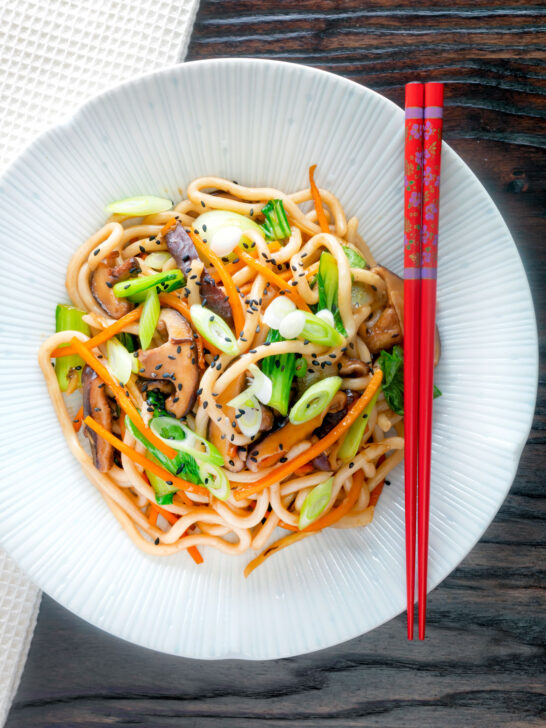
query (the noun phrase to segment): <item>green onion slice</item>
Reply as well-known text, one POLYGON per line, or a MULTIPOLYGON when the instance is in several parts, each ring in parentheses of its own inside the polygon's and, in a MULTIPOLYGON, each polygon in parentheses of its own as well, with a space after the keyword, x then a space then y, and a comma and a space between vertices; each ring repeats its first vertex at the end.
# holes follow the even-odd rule
POLYGON ((241 245, 247 249, 253 247, 255 243, 243 233, 250 230, 258 232, 263 237, 262 227, 248 217, 232 211, 222 210, 211 210, 200 215, 192 224, 192 229, 200 236, 202 240, 207 242, 215 253, 221 257, 225 257, 231 254, 236 245, 241 245))
POLYGON ((129 379, 133 370, 133 363, 135 362, 138 368, 138 361, 115 336, 106 342, 107 359, 108 367, 116 380, 125 385, 129 379))
POLYGON ((301 507, 299 521, 298 525, 300 530, 305 528, 315 521, 321 516, 328 504, 332 495, 333 483, 333 476, 311 489, 306 497, 301 507))
POLYGON ((166 262, 170 259, 171 256, 169 252, 155 252, 148 255, 145 260, 145 264, 146 266, 156 270, 161 271, 166 262))
POLYGON ((171 485, 150 471, 146 470, 145 472, 154 491, 156 502, 161 505, 171 504, 173 500, 173 496, 178 490, 177 486, 171 485))
POLYGON ((158 295, 154 287, 148 291, 145 299, 139 324, 139 335, 142 349, 147 349, 151 343, 158 321, 160 313, 160 305, 158 295))
POLYGON ((135 302, 141 302, 145 299, 146 293, 154 287, 157 293, 165 292, 169 292, 181 287, 185 284, 185 277, 181 270, 174 269, 169 271, 161 272, 147 276, 142 276, 128 280, 118 282, 113 287, 114 294, 119 298, 128 297, 135 302))
POLYGON ((320 319, 325 322, 333 328, 335 327, 335 321, 333 313, 327 309, 322 309, 316 312, 316 316, 320 319))
POLYGON ((203 484, 216 498, 223 501, 227 500, 231 492, 229 481, 224 471, 220 468, 210 463, 202 463, 200 466, 200 473, 203 484))
POLYGON ((255 364, 250 364, 248 369, 253 376, 253 381, 251 385, 251 389, 259 401, 267 405, 271 399, 273 388, 273 384, 271 378, 261 371, 259 367, 255 364))
POLYGON ((251 386, 230 401, 228 405, 237 410, 235 417, 237 421, 240 431, 246 436, 250 438, 254 437, 258 432, 261 425, 262 417, 262 410, 259 401, 255 395, 251 386))
POLYGON ((302 358, 296 359, 295 368, 295 375, 298 379, 304 377, 307 372, 308 367, 307 362, 305 358, 301 357, 302 358))
POLYGON ((263 316, 263 321, 272 329, 278 330, 282 322, 286 316, 296 310, 296 306, 292 300, 285 296, 278 296, 272 301, 266 309, 263 316))
POLYGON ((191 306, 190 311, 192 322, 199 333, 210 343, 225 353, 235 356, 239 355, 240 351, 235 337, 228 325, 223 319, 211 310, 201 305, 195 304, 191 306))
POLYGON ((338 452, 338 457, 344 461, 353 459, 356 455, 365 432, 368 421, 376 402, 382 387, 380 387, 361 415, 350 427, 346 435, 338 452))
POLYGON ((199 436, 193 432, 185 425, 174 418, 166 416, 160 416, 154 418, 150 423, 150 429, 162 440, 175 449, 190 454, 194 457, 201 463, 207 463, 220 466, 224 464, 224 458, 216 447, 206 439, 199 436))
POLYGON ((337 392, 340 388, 343 380, 337 376, 332 376, 324 379, 310 386, 293 406, 290 411, 289 417, 291 424, 302 424, 315 417, 326 409, 337 392))
POLYGON ((342 345, 344 341, 344 337, 334 328, 330 324, 313 314, 305 312, 305 324, 300 337, 318 345, 333 347, 338 347, 342 345))
POLYGON ((126 198, 109 203, 106 207, 106 211, 112 214, 116 214, 129 215, 139 217, 158 213, 170 210, 174 204, 172 200, 153 196, 143 195, 126 198))

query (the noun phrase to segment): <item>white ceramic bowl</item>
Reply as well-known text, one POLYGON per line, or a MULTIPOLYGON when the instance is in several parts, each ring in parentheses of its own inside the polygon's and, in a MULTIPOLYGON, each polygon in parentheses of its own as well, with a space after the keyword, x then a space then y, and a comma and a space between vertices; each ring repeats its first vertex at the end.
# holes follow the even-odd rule
MULTIPOLYGON (((379 261, 400 273, 402 264, 402 227, 403 112, 380 95, 339 77, 302 66, 259 60, 236 59, 188 63, 129 82, 90 101, 68 122, 44 134, 25 151, 0 180, 1 341, 0 357, 2 477, 0 492, 0 543, 41 588, 82 618, 118 636, 161 651, 198 658, 276 658, 316 650, 359 635, 395 616, 404 608, 403 484, 401 467, 390 478, 370 527, 348 531, 330 530, 281 552, 245 580, 241 571, 250 557, 231 558, 205 548, 205 564, 197 567, 185 553, 162 559, 135 550, 66 448, 35 358, 39 345, 54 329, 54 306, 65 299, 64 272, 73 250, 105 221, 104 205, 113 199, 147 193, 180 197, 177 190, 197 175, 222 175, 250 185, 270 185, 291 191, 306 185, 308 165, 317 163, 319 184, 336 192, 348 212, 360 218, 360 229, 379 261)), ((537 341, 532 299, 518 253, 500 214, 477 179, 456 154, 444 146, 442 167, 438 320, 444 349, 436 380, 444 394, 436 403, 433 442, 429 584, 433 588, 461 561, 488 527, 510 487, 531 423, 537 383, 537 341)))

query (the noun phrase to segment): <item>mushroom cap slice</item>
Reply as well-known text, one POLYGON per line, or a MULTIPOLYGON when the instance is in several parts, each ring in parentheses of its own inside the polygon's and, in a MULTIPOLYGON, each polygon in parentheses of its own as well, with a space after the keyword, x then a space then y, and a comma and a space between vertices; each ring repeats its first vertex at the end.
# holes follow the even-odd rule
POLYGON ((168 338, 164 344, 149 350, 139 350, 140 376, 147 379, 170 382, 173 386, 173 393, 167 399, 165 403, 166 409, 177 418, 181 418, 191 410, 195 401, 200 377, 192 328, 184 317, 176 311, 166 308, 161 311, 157 327, 159 331, 166 330, 168 338))
POLYGON ((134 304, 126 298, 118 298, 113 291, 113 285, 119 281, 125 280, 132 275, 136 275, 141 270, 140 265, 137 259, 133 257, 125 261, 120 265, 112 268, 102 261, 91 275, 91 291, 93 296, 99 305, 111 318, 118 319, 125 315, 134 308, 134 304))
MULTIPOLYGON (((112 431, 112 413, 103 382, 91 367, 85 365, 82 374, 83 400, 83 407, 84 417, 90 416, 110 432, 112 431)), ((101 472, 107 472, 114 466, 114 453, 112 445, 98 435, 92 430, 86 427, 84 431, 90 443, 95 467, 101 472)))
MULTIPOLYGON (((393 345, 402 343, 404 334, 404 282, 401 278, 384 266, 375 266, 371 270, 382 277, 386 284, 388 301, 386 306, 371 326, 364 322, 359 329, 359 333, 372 353, 378 353, 383 349, 390 349, 393 345)), ((435 337, 434 366, 438 364, 441 352, 441 344, 438 329, 436 326, 435 337)))

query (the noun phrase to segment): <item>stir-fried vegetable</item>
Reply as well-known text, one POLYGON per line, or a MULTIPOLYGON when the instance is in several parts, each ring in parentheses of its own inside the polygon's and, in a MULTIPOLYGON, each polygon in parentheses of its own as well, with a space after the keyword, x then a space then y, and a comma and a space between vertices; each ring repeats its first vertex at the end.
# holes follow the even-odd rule
POLYGON ((260 403, 252 386, 245 390, 228 402, 228 406, 232 407, 238 411, 235 415, 240 431, 246 436, 252 438, 257 434, 260 428, 262 420, 262 411, 260 403))
MULTIPOLYGON (((61 391, 66 393, 67 389, 73 390, 81 385, 81 372, 84 362, 82 358, 76 354, 58 357, 55 363, 55 370, 61 391)), ((83 322, 83 317, 87 313, 72 306, 62 304, 58 304, 56 308, 55 320, 56 326, 56 332, 71 330, 78 331, 90 336, 89 326, 83 322)), ((65 344, 58 348, 59 349, 69 346, 65 344)))
MULTIPOLYGON (((263 316, 263 320, 271 329, 278 330, 284 318, 290 313, 296 310, 296 305, 292 300, 285 296, 278 296, 271 302, 265 311, 263 316)), ((283 339, 281 338, 276 340, 279 341, 283 339)))
MULTIPOLYGON (((272 383, 272 393, 268 404, 282 415, 286 416, 288 409, 292 382, 296 371, 296 359, 295 354, 291 353, 277 355, 263 358, 261 365, 263 373, 269 377, 272 383)), ((268 343, 273 343, 284 340, 277 329, 270 329, 266 341, 268 343)), ((299 360, 305 363, 305 358, 299 360)))
POLYGON ((138 361, 115 336, 107 341, 106 346, 108 366, 114 377, 122 384, 126 384, 130 377, 133 370, 134 362, 138 365, 138 361))
POLYGON ((128 280, 116 283, 113 287, 114 294, 119 298, 125 297, 129 298, 134 302, 140 303, 145 300, 147 292, 151 289, 155 289, 157 293, 171 292, 185 285, 186 280, 182 271, 178 269, 174 269, 169 271, 161 272, 147 276, 142 276, 128 280))
POLYGON ((221 468, 209 463, 202 463, 200 466, 200 474, 204 485, 214 496, 220 500, 226 500, 230 496, 231 490, 229 481, 225 473, 221 468))
MULTIPOLYGON (((403 359, 403 348, 397 345, 390 351, 382 350, 378 359, 378 363, 382 370, 384 375, 384 379, 383 390, 386 401, 392 411, 400 415, 404 415, 404 382, 403 359)), ((441 391, 434 384, 433 393, 434 399, 442 395, 441 391)))
POLYGON ((261 210, 266 219, 262 227, 268 240, 281 240, 287 238, 291 235, 290 227, 282 200, 278 199, 274 199, 269 201, 265 207, 261 210))
POLYGON ((204 339, 223 352, 234 356, 238 355, 240 351, 235 337, 228 325, 222 318, 211 310, 201 305, 195 304, 191 306, 190 313, 193 324, 204 339))
POLYGON ((139 441, 147 450, 151 458, 153 458, 165 469, 174 475, 181 475, 186 480, 198 484, 202 483, 199 471, 199 467, 194 457, 188 453, 177 452, 173 458, 167 457, 144 436, 135 426, 130 418, 126 416, 125 424, 135 439, 139 441))
POLYGON ((156 502, 161 505, 171 504, 173 501, 173 496, 179 490, 176 486, 167 484, 167 482, 155 474, 148 470, 146 470, 146 475, 154 491, 156 502))
POLYGON ((311 313, 296 310, 286 316, 281 323, 279 331, 282 336, 287 339, 291 339, 299 337, 321 346, 336 347, 341 346, 344 340, 341 334, 334 328, 321 318, 311 313))
POLYGON ((142 313, 139 324, 139 336, 142 349, 147 349, 151 343, 158 321, 160 313, 160 305, 158 295, 154 287, 148 291, 143 307, 142 313))
POLYGON ((347 430, 369 403, 382 382, 383 374, 381 370, 377 370, 361 396, 352 406, 345 417, 325 436, 303 452, 280 466, 274 469, 257 481, 244 485, 234 492, 235 500, 241 500, 262 491, 274 483, 280 482, 291 473, 306 464, 325 451, 341 437, 343 433, 347 430))
POLYGON ((174 204, 172 200, 153 196, 143 195, 126 198, 109 203, 106 207, 106 211, 112 214, 116 214, 129 215, 139 217, 158 213, 170 210, 174 204))
POLYGON ((317 310, 327 309, 333 313, 336 329, 345 336, 346 332, 338 308, 338 271, 336 259, 330 252, 323 251, 320 258, 319 267, 317 278, 318 296, 318 305, 317 310))
POLYGON ((330 233, 328 222, 323 207, 320 192, 314 180, 314 173, 317 165, 316 164, 309 167, 309 177, 311 193, 314 203, 318 221, 321 231, 325 233, 330 233))
POLYGON ((368 421, 375 405, 381 388, 379 388, 362 414, 351 426, 348 431, 338 452, 339 459, 344 460, 350 460, 354 458, 357 452, 365 432, 368 421))
POLYGON ((145 261, 146 266, 156 270, 161 271, 166 262, 171 258, 170 252, 162 251, 158 252, 155 252, 147 255, 145 261))
POLYGON ((348 260, 349 264, 351 268, 366 268, 366 262, 363 256, 352 248, 348 246, 342 246, 344 252, 348 260))
POLYGON ((337 376, 332 376, 317 382, 307 389, 290 410, 289 419, 294 424, 301 424, 315 417, 326 409, 341 386, 342 382, 341 378, 337 376))
POLYGON ((299 529, 302 530, 318 519, 324 511, 332 495, 333 481, 333 477, 331 477, 314 487, 307 495, 301 507, 298 525, 299 529))
POLYGON ((173 417, 163 416, 158 416, 153 419, 150 424, 151 430, 162 440, 172 446, 176 450, 190 454, 201 463, 209 463, 220 466, 224 464, 224 458, 215 446, 207 440, 195 434, 186 426, 173 417))
POLYGON ((245 249, 253 246, 253 242, 244 233, 250 230, 258 232, 263 236, 263 228, 250 218, 232 211, 222 210, 211 210, 200 215, 192 224, 192 228, 210 247, 218 256, 225 257, 232 253, 234 248, 240 243, 245 249))

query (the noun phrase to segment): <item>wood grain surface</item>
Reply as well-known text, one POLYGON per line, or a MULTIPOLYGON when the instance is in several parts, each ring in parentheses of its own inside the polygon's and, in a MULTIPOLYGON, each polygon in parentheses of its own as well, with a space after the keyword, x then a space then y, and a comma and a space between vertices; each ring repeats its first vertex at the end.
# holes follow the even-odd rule
MULTIPOLYGON (((459 568, 430 596, 428 637, 424 644, 406 642, 404 615, 364 636, 331 649, 298 658, 257 663, 230 661, 205 662, 173 658, 139 648, 97 631, 44 596, 34 639, 20 687, 7 723, 8 728, 121 725, 154 727, 245 728, 260 726, 431 728, 546 726, 546 701, 544 661, 545 615, 545 373, 542 365, 536 417, 512 490, 491 527, 459 568)), ((445 138, 480 178, 506 219, 521 253, 535 298, 542 353, 545 341, 545 203, 546 15, 544 1, 421 0, 202 0, 189 52, 189 59, 232 56, 276 58, 323 68, 372 87, 401 105, 405 81, 420 78, 446 81, 445 138)))

